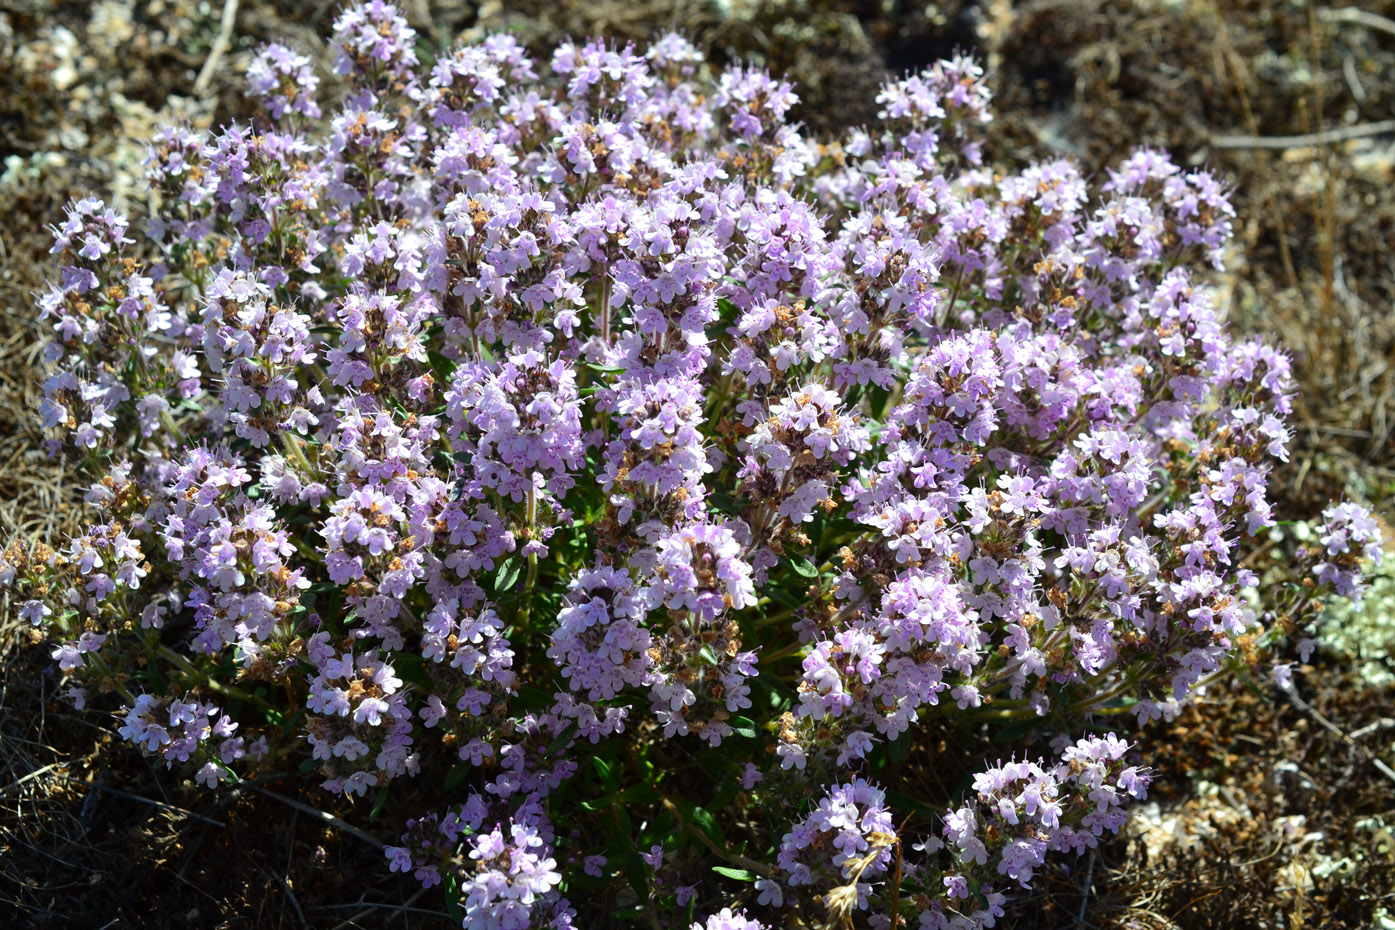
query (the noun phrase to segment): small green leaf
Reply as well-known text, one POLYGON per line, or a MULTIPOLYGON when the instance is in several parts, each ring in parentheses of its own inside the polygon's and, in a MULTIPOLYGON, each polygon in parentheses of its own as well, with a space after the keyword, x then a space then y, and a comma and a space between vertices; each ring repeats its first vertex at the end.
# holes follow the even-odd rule
POLYGON ((628 804, 649 804, 658 801, 662 795, 650 784, 642 783, 627 788, 618 794, 618 799, 628 804))
POLYGON ((755 881, 759 877, 755 874, 745 869, 738 869, 721 866, 715 866, 711 869, 717 873, 724 876, 738 881, 751 882, 755 881))
POLYGON ((628 854, 625 858, 624 869, 626 877, 639 900, 646 900, 648 896, 648 866, 637 851, 628 854))
POLYGON ((806 558, 796 556, 791 558, 791 565, 794 571, 802 577, 812 579, 817 577, 818 573, 816 566, 806 558))
POLYGON ((757 734, 756 724, 748 718, 743 716, 734 716, 729 722, 733 732, 742 737, 749 739, 754 739, 757 734))
POLYGON ((514 702, 518 709, 526 711, 535 711, 544 709, 552 706, 552 698, 549 692, 527 685, 523 685, 518 688, 514 702))
POLYGON ((707 836, 719 845, 723 845, 723 837, 720 829, 713 815, 702 807, 694 805, 687 814, 695 826, 702 830, 707 836))
POLYGON ((713 491, 708 497, 709 502, 718 511, 724 513, 737 513, 744 504, 726 491, 713 491))
POLYGON ((216 765, 225 772, 229 782, 233 784, 239 784, 242 780, 235 771, 220 759, 214 756, 213 760, 216 765))
POLYGON ((454 765, 448 770, 442 783, 443 789, 449 792, 459 787, 467 778, 472 768, 468 763, 459 763, 454 765))
POLYGON ((495 593, 504 593, 512 590, 521 576, 522 572, 521 560, 511 557, 503 561, 496 572, 495 579, 495 593))
POLYGON ((1043 720, 1031 719, 1013 721, 1000 728, 993 736, 993 742, 1000 744, 1012 744, 1020 742, 1033 733, 1043 725, 1043 720))
POLYGON ((577 729, 577 722, 572 722, 550 743, 546 751, 546 755, 551 756, 563 750, 570 744, 577 729))
POLYGON ((431 365, 435 373, 442 376, 448 380, 450 375, 456 367, 455 363, 438 352, 428 350, 427 355, 428 361, 431 365))
POLYGON ((464 911, 462 906, 458 882, 454 875, 448 871, 445 883, 446 888, 445 901, 448 914, 451 920, 458 923, 463 923, 464 917, 464 911))
POLYGON ((885 791, 885 797, 893 809, 909 812, 913 812, 931 818, 938 818, 944 816, 944 810, 935 807, 929 803, 900 792, 892 791, 885 791))
POLYGON ((806 601, 798 597, 792 593, 779 588, 772 588, 765 592, 772 601, 779 604, 784 607, 796 610, 806 605, 806 601))
POLYGON ((370 811, 369 818, 369 822, 375 822, 384 808, 388 794, 388 784, 385 784, 378 792, 370 811))

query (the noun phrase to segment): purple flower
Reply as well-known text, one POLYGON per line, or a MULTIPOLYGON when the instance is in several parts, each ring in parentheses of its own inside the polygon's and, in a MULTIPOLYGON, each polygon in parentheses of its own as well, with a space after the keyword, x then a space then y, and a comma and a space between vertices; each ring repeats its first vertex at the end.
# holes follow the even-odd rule
POLYGON ((719 912, 707 918, 706 922, 697 922, 692 925, 691 930, 766 930, 766 925, 754 919, 747 917, 744 911, 735 913, 728 908, 724 908, 719 912))
POLYGON ((840 879, 852 879, 865 874, 869 876, 886 870, 892 859, 891 844, 883 838, 895 836, 896 828, 881 789, 860 778, 831 789, 810 814, 783 837, 777 861, 791 888, 817 882, 841 884, 840 879), (874 853, 871 862, 854 873, 851 863, 869 853, 874 853), (829 845, 834 850, 830 858, 810 848, 826 849, 829 845))
POLYGON ((539 835, 534 827, 526 823, 512 823, 506 828, 501 824, 488 832, 477 834, 468 841, 468 875, 461 883, 465 926, 482 930, 509 930, 530 925, 535 910, 543 911, 551 892, 561 880, 549 846, 539 835))
MULTIPOLYGON (((992 114, 984 67, 960 54, 882 86, 880 124, 817 142, 790 121, 796 88, 756 67, 708 68, 693 42, 668 34, 645 48, 569 40, 535 62, 517 39, 496 35, 417 58, 418 37, 399 7, 373 0, 338 13, 328 44, 345 92, 329 107, 310 57, 275 43, 252 54, 245 89, 262 116, 210 132, 173 126, 155 136, 144 163, 155 214, 137 227, 93 197, 71 203, 53 230, 53 279, 35 298, 45 337, 39 419, 48 447, 83 471, 88 522, 50 547, 15 540, 0 553, 0 587, 48 647, 74 701, 121 693, 120 736, 211 789, 241 772, 308 762, 330 793, 405 799, 435 791, 380 792, 395 778, 444 779, 451 806, 413 818, 387 856, 389 869, 458 889, 467 928, 568 928, 597 922, 592 904, 639 892, 592 844, 664 838, 611 817, 619 802, 656 805, 709 831, 696 806, 736 790, 742 803, 710 810, 721 830, 739 807, 745 854, 776 848, 775 862, 750 863, 759 907, 890 924, 887 873, 894 855, 920 894, 901 896, 899 918, 927 930, 992 926, 1052 856, 1094 848, 1148 791, 1147 750, 1111 735, 1056 742, 1060 757, 986 764, 925 841, 903 849, 886 792, 857 775, 865 761, 949 723, 971 734, 1016 717, 1054 721, 1064 734, 1129 706, 1141 721, 1172 717, 1252 640, 1290 631, 1306 658, 1318 609, 1334 594, 1354 598, 1383 547, 1376 518, 1355 503, 1333 503, 1308 546, 1264 585, 1248 566, 1284 514, 1269 485, 1293 438, 1293 365, 1281 349, 1233 333, 1208 286, 1237 221, 1223 180, 1142 148, 1096 185, 1066 158, 1017 167, 984 163, 992 114), (673 780, 660 766, 682 758, 704 777, 673 780), (233 687, 254 697, 222 708, 206 700, 233 687), (560 893, 563 885, 587 890, 582 914, 560 893)), ((703 865, 669 842, 639 853, 661 875, 660 920, 706 896, 700 930, 759 928, 692 870, 703 865)))
POLYGON ((279 120, 289 113, 312 119, 322 115, 315 96, 319 81, 310 58, 278 43, 270 43, 254 56, 246 72, 247 95, 262 102, 272 119, 279 120))

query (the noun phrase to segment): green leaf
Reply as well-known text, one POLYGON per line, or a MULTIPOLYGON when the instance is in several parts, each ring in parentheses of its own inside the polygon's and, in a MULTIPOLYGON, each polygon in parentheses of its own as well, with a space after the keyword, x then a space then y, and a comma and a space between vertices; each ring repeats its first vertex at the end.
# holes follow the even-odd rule
POLYGON ((740 790, 740 786, 736 778, 729 776, 721 781, 721 787, 708 803, 709 809, 724 810, 735 799, 740 790))
POLYGON ((428 691, 431 691, 432 681, 425 667, 425 661, 418 655, 403 652, 394 656, 394 667, 399 677, 428 691))
POLYGON ((751 882, 755 881, 759 877, 755 874, 745 869, 738 869, 721 866, 713 866, 712 870, 717 873, 724 876, 738 881, 751 882))
POLYGON ((619 793, 618 799, 626 803, 647 804, 654 803, 662 797, 655 787, 646 783, 642 783, 631 786, 619 793))
POLYGON ((771 707, 790 707, 798 698, 798 694, 794 689, 767 671, 761 670, 753 682, 765 689, 773 696, 771 707))
POLYGON ((443 789, 448 792, 452 791, 464 783, 473 767, 467 763, 457 763, 448 770, 442 782, 443 789))
POLYGON ((511 556, 503 561, 496 572, 495 579, 495 592, 502 594, 512 590, 522 574, 521 560, 511 556))
POLYGON ((744 502, 739 500, 730 493, 723 491, 714 491, 707 496, 713 508, 723 513, 736 513, 744 506, 744 502))
POLYGON ((787 608, 798 609, 805 606, 806 601, 798 597, 792 593, 779 588, 772 588, 767 593, 771 600, 787 608))
POLYGON ((816 566, 806 558, 795 556, 790 559, 793 570, 802 577, 812 579, 818 577, 818 570, 816 566))
POLYGON ((884 794, 886 799, 894 809, 916 813, 931 818, 938 818, 944 815, 944 810, 936 807, 924 801, 903 793, 894 791, 886 791, 884 794))
POLYGON ((384 808, 387 799, 390 782, 383 786, 378 792, 370 811, 369 818, 369 822, 375 822, 384 808))
POLYGON ((630 787, 618 792, 613 792, 592 801, 586 801, 578 802, 578 807, 588 812, 600 810, 613 806, 618 803, 629 804, 650 804, 660 799, 661 795, 651 784, 641 783, 630 787))
POLYGON ((577 729, 577 724, 574 720, 550 743, 546 751, 546 756, 551 756, 561 751, 569 745, 577 729))
POLYGON ((431 365, 431 371, 434 371, 442 381, 449 381, 451 378, 451 372, 455 371, 455 363, 447 358, 437 351, 427 350, 427 360, 431 365))
POLYGON ((452 921, 463 924, 464 915, 458 883, 454 875, 447 870, 445 885, 445 901, 448 914, 452 921))
POLYGON ((687 814, 691 822, 718 845, 723 845, 723 837, 720 829, 713 815, 705 809, 693 804, 687 814))
POLYGON ((1242 668, 1237 668, 1236 672, 1236 676, 1245 687, 1254 695, 1262 700, 1268 700, 1269 696, 1258 686, 1250 675, 1242 668))
POLYGON ((639 853, 635 851, 628 854, 625 858, 624 867, 625 875, 637 897, 641 900, 648 900, 648 867, 639 853))
POLYGON ((889 399, 889 392, 885 389, 874 385, 870 390, 869 397, 871 409, 879 414, 883 414, 886 409, 887 400, 889 399))
POLYGON ((218 767, 224 771, 229 782, 236 785, 242 781, 241 777, 231 768, 219 758, 213 756, 213 761, 218 767))
POLYGON ((520 710, 529 711, 541 710, 552 706, 552 697, 549 692, 527 685, 523 685, 518 688, 514 701, 515 706, 520 710))
POLYGON ((1001 728, 993 735, 993 742, 1000 744, 1011 744, 1020 742, 1044 725, 1044 721, 1039 719, 1014 720, 1001 728))
POLYGON ((757 734, 757 730, 755 722, 744 716, 735 716, 728 722, 735 733, 740 736, 749 739, 754 739, 757 734))

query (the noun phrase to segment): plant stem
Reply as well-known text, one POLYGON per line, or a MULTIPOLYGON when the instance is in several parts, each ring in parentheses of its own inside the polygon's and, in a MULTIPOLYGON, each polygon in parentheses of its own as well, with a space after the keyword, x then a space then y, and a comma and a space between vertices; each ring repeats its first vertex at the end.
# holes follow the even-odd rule
MULTIPOLYGON (((537 555, 535 551, 529 551, 527 558, 528 566, 524 584, 523 601, 519 611, 519 626, 521 630, 527 630, 531 616, 531 595, 536 583, 538 571, 537 555)), ((536 522, 537 500, 536 485, 530 484, 527 497, 526 518, 528 533, 528 546, 532 544, 536 522)))
POLYGON ((282 445, 292 457, 305 471, 307 476, 313 476, 316 470, 305 455, 298 439, 289 432, 283 430, 280 435, 282 445))
POLYGON ((111 678, 113 686, 122 697, 130 704, 134 705, 135 697, 115 676, 111 668, 95 651, 87 654, 86 659, 98 668, 103 673, 111 678))
POLYGON ((764 654, 760 657, 759 664, 764 665, 769 663, 773 663, 796 653, 807 644, 796 641, 773 652, 764 654))
POLYGON ((159 645, 156 650, 157 654, 178 667, 186 674, 195 678, 197 682, 213 691, 221 693, 229 697, 246 701, 268 710, 279 711, 276 707, 266 700, 235 686, 223 683, 201 671, 186 658, 165 645, 159 645))
POLYGON ((601 285, 600 302, 601 333, 603 345, 608 349, 610 345, 611 313, 612 283, 608 268, 606 272, 602 277, 601 285))
POLYGON ((187 446, 187 440, 185 434, 179 426, 168 409, 161 409, 160 414, 161 422, 174 438, 179 446, 187 446))

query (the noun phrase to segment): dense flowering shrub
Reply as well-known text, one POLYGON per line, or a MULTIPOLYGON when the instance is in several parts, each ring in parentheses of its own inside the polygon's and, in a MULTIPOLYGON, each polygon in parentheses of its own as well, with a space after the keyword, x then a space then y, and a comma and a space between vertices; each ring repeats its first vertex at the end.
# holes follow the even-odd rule
POLYGON ((1199 688, 1276 637, 1301 636, 1327 593, 1357 594, 1362 559, 1379 557, 1379 531, 1361 508, 1338 503, 1290 578, 1259 589, 1244 557, 1274 518, 1265 485, 1288 440, 1289 363, 1278 349, 1228 333, 1199 274, 1221 263, 1233 213, 1217 179, 1140 150, 1093 189, 1068 160, 995 170, 980 155, 992 114, 981 68, 960 57, 882 88, 883 122, 819 144, 786 120, 795 90, 755 68, 712 71, 686 40, 666 35, 648 50, 566 42, 541 63, 504 35, 427 60, 399 12, 377 0, 341 13, 332 40, 342 93, 321 95, 310 59, 279 45, 254 58, 247 83, 264 116, 211 133, 169 128, 152 145, 147 168, 159 208, 138 227, 92 198, 72 204, 54 236, 60 276, 38 302, 51 333, 42 417, 53 447, 91 474, 91 527, 59 548, 12 543, 0 568, 26 619, 45 631, 78 704, 115 692, 124 738, 209 786, 302 762, 328 792, 383 802, 395 779, 433 778, 442 807, 415 814, 385 864, 447 889, 467 928, 597 926, 589 907, 628 908, 706 930, 784 926, 790 913, 842 926, 988 927, 1053 852, 1091 849, 1148 790, 1147 756, 1110 730, 1172 714, 1199 688), (920 737, 947 729, 1053 748, 984 763, 960 789, 928 797, 896 769, 920 737))

